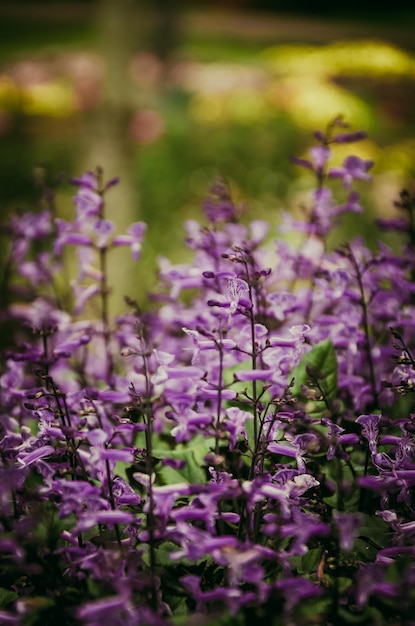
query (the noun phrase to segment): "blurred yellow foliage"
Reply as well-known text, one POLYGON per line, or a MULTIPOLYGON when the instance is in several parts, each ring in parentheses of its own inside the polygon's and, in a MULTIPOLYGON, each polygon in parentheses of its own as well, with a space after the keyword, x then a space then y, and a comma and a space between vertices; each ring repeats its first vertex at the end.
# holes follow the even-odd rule
POLYGON ((32 85, 24 89, 22 93, 22 112, 28 115, 45 115, 53 117, 64 117, 74 113, 76 106, 75 96, 72 87, 62 82, 51 82, 32 85))
MULTIPOLYGON (((300 45, 277 45, 265 50, 260 54, 257 78, 251 66, 248 82, 241 68, 238 73, 228 65, 221 67, 217 62, 206 77, 203 69, 197 72, 198 82, 193 81, 186 86, 192 93, 189 106, 189 114, 197 121, 208 124, 242 123, 251 124, 283 114, 289 116, 295 125, 306 130, 324 128, 328 120, 342 113, 353 127, 369 129, 371 124, 371 106, 355 92, 337 83, 335 79, 343 77, 390 80, 415 79, 415 57, 408 53, 386 42, 371 40, 356 41, 338 41, 322 46, 300 45), (265 68, 269 73, 264 77, 265 68)), ((367 146, 367 158, 374 158, 371 148, 367 146)))
POLYGON ((262 55, 266 64, 278 76, 307 76, 311 75, 324 77, 339 76, 356 76, 389 78, 393 77, 400 78, 406 77, 415 79, 415 57, 404 51, 386 42, 371 40, 361 41, 338 41, 322 46, 314 46, 290 45, 274 46, 265 50, 262 55))
POLYGON ((76 109, 76 100, 73 88, 68 84, 56 81, 32 84, 24 87, 19 87, 9 76, 0 76, 0 109, 19 112, 28 115, 38 115, 54 117, 63 117, 68 116, 74 113, 76 109))
POLYGON ((15 109, 17 108, 20 100, 20 95, 19 90, 16 84, 10 77, 6 76, 0 76, 0 108, 8 110, 15 109))

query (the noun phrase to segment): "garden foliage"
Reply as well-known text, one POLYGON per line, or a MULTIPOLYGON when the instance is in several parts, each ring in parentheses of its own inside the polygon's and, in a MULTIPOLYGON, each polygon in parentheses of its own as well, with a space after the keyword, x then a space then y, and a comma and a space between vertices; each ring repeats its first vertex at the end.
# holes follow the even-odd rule
MULTIPOLYGON (((203 206, 204 224, 191 220, 186 223, 186 245, 194 252, 190 264, 172 265, 165 257, 159 260, 160 287, 144 312, 127 296, 125 314, 112 320, 107 310, 111 291, 107 275, 113 247, 126 246, 138 262, 146 226, 139 221, 119 235, 112 220, 111 189, 99 170, 74 179, 76 216, 69 222, 55 216, 52 194, 46 194, 42 212, 13 215, 8 226, 10 252, 4 276, 3 323, 14 333, 4 354, 1 378, 1 412, 0 623, 25 625, 148 626, 184 625, 411 624, 415 608, 414 415, 411 404, 415 381, 415 259, 414 198, 404 191, 397 205, 402 216, 380 225, 400 232, 401 247, 397 253, 381 242, 373 252, 359 238, 331 252, 326 240, 345 212, 362 212, 355 181, 369 180, 372 162, 350 155, 339 168, 330 166, 332 144, 357 142, 364 134, 349 131, 339 117, 324 132, 317 132, 308 158, 294 160, 315 174, 315 186, 301 222, 285 214, 277 241, 268 242, 268 223, 256 220, 244 226, 225 180, 215 181, 203 206), (71 299, 65 290, 68 252, 77 258, 78 274, 71 278, 71 299), (338 202, 330 188, 341 190, 338 202)), ((139 281, 139 265, 130 276, 139 281)))

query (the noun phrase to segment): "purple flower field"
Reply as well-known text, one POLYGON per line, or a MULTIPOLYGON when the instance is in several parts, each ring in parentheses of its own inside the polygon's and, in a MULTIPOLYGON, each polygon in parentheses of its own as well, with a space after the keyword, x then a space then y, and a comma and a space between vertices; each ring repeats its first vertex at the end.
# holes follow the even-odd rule
POLYGON ((9 250, 3 278, 2 324, 9 335, 0 376, 1 412, 0 623, 5 625, 174 626, 415 625, 415 415, 412 402, 415 384, 415 197, 405 190, 395 204, 400 216, 378 222, 400 242, 395 251, 381 241, 370 251, 360 237, 333 251, 326 242, 345 214, 363 212, 355 182, 370 184, 372 162, 350 155, 341 166, 331 166, 332 144, 351 144, 365 137, 338 118, 316 134, 308 159, 293 159, 314 174, 315 183, 302 222, 286 214, 275 239, 265 221, 255 220, 245 227, 225 180, 214 181, 200 221, 187 220, 185 244, 194 254, 189 264, 172 265, 165 257, 159 260, 159 282, 143 311, 127 294, 124 314, 113 319, 109 313, 108 271, 114 246, 130 248, 133 280, 140 280, 139 258, 147 225, 138 221, 119 234, 110 195, 115 179, 106 182, 100 169, 75 178, 74 213, 72 222, 56 217, 53 194, 46 192, 42 211, 13 215, 8 223, 9 250), (77 275, 68 276, 67 254, 77 260, 77 275), (70 282, 71 296, 61 287, 70 282))

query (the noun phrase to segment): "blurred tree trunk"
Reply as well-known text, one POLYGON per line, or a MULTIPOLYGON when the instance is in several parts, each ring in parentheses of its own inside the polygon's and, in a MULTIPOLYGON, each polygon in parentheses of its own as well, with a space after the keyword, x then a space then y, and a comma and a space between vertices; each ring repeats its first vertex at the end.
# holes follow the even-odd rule
POLYGON ((153 5, 156 12, 156 20, 154 38, 154 50, 157 55, 164 64, 168 66, 171 55, 177 44, 179 34, 178 31, 178 22, 181 0, 154 0, 153 5))
MULTIPOLYGON (((130 81, 128 69, 130 60, 138 44, 138 16, 139 2, 135 0, 99 0, 97 7, 98 52, 103 62, 105 73, 101 105, 91 113, 86 139, 87 143, 83 161, 86 169, 94 169, 98 166, 103 168, 104 180, 119 176, 121 182, 108 192, 106 204, 106 217, 115 221, 118 232, 124 232, 130 223, 139 219, 139 207, 138 194, 133 183, 132 158, 132 142, 129 136, 129 121, 134 105, 134 88, 130 81)), ((118 313, 124 309, 124 295, 135 296, 134 284, 128 271, 131 261, 126 250, 121 249, 112 251, 109 261, 109 282, 113 290, 110 305, 110 313, 118 313)))
MULTIPOLYGON (((103 168, 105 180, 119 175, 121 183, 109 191, 107 202, 107 218, 115 221, 119 232, 124 232, 130 223, 140 219, 138 190, 134 184, 133 164, 137 146, 129 135, 131 116, 140 104, 140 94, 130 78, 129 69, 131 58, 141 47, 150 45, 163 64, 164 70, 159 89, 162 98, 168 74, 171 51, 176 46, 179 0, 153 0, 148 4, 147 0, 97 0, 96 26, 99 39, 98 52, 104 64, 105 76, 101 105, 98 110, 94 110, 89 121, 84 162, 84 169, 93 169, 99 165, 103 168)), ((110 304, 111 313, 118 313, 125 310, 124 296, 137 297, 137 285, 143 282, 147 285, 153 284, 148 277, 143 281, 136 279, 139 275, 153 270, 141 263, 134 274, 135 280, 131 281, 131 261, 125 250, 113 250, 109 263, 109 283, 114 288, 110 304)))

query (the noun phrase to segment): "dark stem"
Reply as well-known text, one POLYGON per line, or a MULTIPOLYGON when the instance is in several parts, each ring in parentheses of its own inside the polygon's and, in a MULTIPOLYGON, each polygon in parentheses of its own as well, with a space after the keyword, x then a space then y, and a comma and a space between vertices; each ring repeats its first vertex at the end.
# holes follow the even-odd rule
POLYGON ((151 383, 147 360, 148 356, 147 347, 145 342, 141 325, 139 325, 139 336, 142 346, 142 354, 145 382, 145 396, 143 410, 143 416, 146 426, 145 434, 146 446, 146 455, 145 462, 148 479, 148 498, 149 506, 147 516, 147 525, 149 550, 151 581, 151 603, 154 609, 158 608, 157 592, 155 538, 154 533, 156 526, 156 522, 154 514, 153 475, 153 432, 152 427, 153 417, 151 401, 151 383))
POLYGON ((369 367, 369 372, 373 398, 373 409, 377 409, 379 405, 378 395, 374 367, 370 343, 370 330, 368 316, 368 308, 364 292, 362 276, 357 260, 351 248, 348 246, 349 257, 355 270, 360 294, 360 302, 362 309, 362 323, 365 336, 365 350, 369 367))
MULTIPOLYGON (((109 461, 108 459, 105 459, 105 464, 107 479, 107 485, 108 489, 109 499, 111 510, 115 511, 116 509, 115 501, 113 491, 113 486, 111 476, 111 471, 109 461)), ((121 538, 119 526, 116 522, 114 526, 115 533, 118 546, 121 548, 121 538)))
POLYGON ((220 333, 220 338, 216 345, 217 345, 219 353, 219 361, 218 384, 217 413, 216 415, 215 438, 215 455, 218 456, 219 454, 221 421, 222 399, 223 375, 223 358, 222 333, 220 333))
MULTIPOLYGON (((106 246, 99 249, 100 284, 101 312, 101 318, 103 335, 107 365, 107 380, 110 386, 113 387, 113 377, 114 365, 110 348, 110 337, 111 335, 109 317, 109 291, 108 282, 107 259, 108 250, 106 246)), ((102 200, 102 204, 99 215, 100 219, 105 219, 105 214, 104 191, 101 190, 101 173, 98 171, 98 187, 102 200)))

